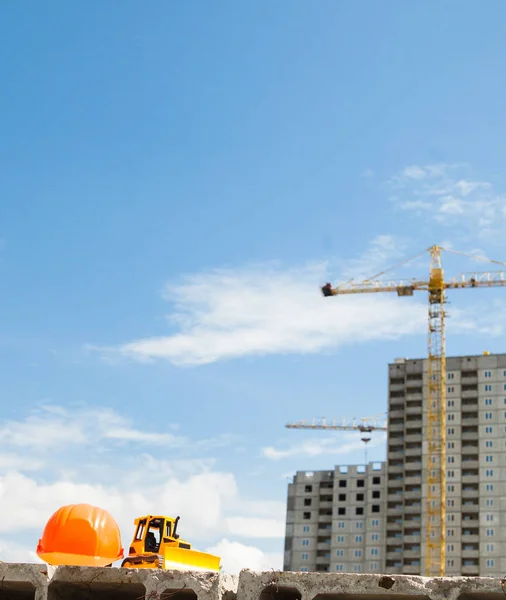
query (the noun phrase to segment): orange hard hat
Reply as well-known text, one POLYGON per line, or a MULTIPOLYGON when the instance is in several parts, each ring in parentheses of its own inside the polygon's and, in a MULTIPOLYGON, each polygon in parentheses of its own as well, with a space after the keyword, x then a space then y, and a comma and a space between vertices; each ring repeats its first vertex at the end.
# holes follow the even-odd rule
POLYGON ((123 551, 119 526, 112 516, 106 510, 87 504, 74 504, 61 507, 53 514, 47 523, 37 547, 37 555, 46 562, 52 565, 105 566, 123 557, 123 551))

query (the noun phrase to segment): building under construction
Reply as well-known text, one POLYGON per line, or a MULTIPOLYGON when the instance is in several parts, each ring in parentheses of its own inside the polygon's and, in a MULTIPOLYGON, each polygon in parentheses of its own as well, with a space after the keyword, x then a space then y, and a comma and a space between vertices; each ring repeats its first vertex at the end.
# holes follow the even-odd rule
POLYGON ((375 572, 417 574, 425 575, 429 570, 430 547, 444 539, 445 575, 503 576, 506 571, 506 513, 502 510, 506 495, 506 354, 486 355, 447 358, 445 374, 445 494, 445 508, 441 511, 431 498, 428 430, 429 416, 429 364, 427 359, 399 359, 388 365, 388 446, 386 463, 370 463, 364 467, 337 467, 332 471, 298 472, 288 489, 284 570, 304 571, 375 572), (444 515, 445 531, 428 526, 432 508, 444 515))

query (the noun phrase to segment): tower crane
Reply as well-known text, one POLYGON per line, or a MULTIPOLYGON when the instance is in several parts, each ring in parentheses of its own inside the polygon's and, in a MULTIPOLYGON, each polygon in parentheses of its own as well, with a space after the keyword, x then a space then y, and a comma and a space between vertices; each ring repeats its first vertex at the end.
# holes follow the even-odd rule
POLYGON ((320 289, 325 297, 349 294, 392 292, 400 296, 413 296, 415 291, 428 291, 428 410, 427 433, 428 446, 426 454, 427 474, 427 518, 425 538, 425 571, 427 576, 444 576, 446 563, 446 408, 445 310, 446 290, 506 286, 506 277, 504 271, 475 273, 466 273, 445 281, 441 258, 441 251, 451 252, 505 266, 506 263, 444 248, 435 244, 419 254, 361 282, 349 281, 333 287, 329 282, 320 289), (430 253, 430 265, 429 276, 427 280, 412 279, 405 281, 378 280, 379 277, 425 253, 430 253))
POLYGON ((365 458, 367 464, 367 443, 371 441, 370 434, 374 431, 387 431, 386 415, 381 414, 370 417, 356 418, 351 421, 342 420, 338 422, 335 420, 328 422, 324 416, 319 420, 314 419, 310 422, 304 420, 300 421, 287 423, 285 427, 291 429, 331 430, 339 430, 360 431, 362 435, 361 440, 366 445, 365 458))

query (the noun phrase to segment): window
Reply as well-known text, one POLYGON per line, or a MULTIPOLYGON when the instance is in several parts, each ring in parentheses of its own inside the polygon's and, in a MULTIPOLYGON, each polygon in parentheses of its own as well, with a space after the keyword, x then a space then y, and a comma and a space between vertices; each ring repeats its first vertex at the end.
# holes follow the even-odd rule
POLYGON ((455 490, 455 486, 453 485, 448 485, 447 487, 447 491, 450 492, 454 492, 455 490))
POLYGON ((484 402, 486 406, 491 406, 492 404, 492 399, 490 398, 485 399, 485 402, 484 402))
POLYGON ((354 554, 356 558, 360 558, 362 555, 362 550, 355 550, 354 554))
POLYGON ((486 499, 486 506, 488 506, 489 507, 494 505, 494 500, 492 499, 486 499))
POLYGON ((359 564, 354 564, 354 572, 360 572, 361 570, 361 565, 359 564))
POLYGON ((340 516, 344 516, 346 513, 346 508, 344 507, 339 507, 338 510, 338 515, 340 516))
POLYGON ((449 463, 454 463, 455 461, 455 457, 453 456, 448 456, 447 461, 449 463))
POLYGON ((485 371, 484 374, 485 377, 489 377, 489 379, 492 375, 491 371, 485 371))
POLYGON ((447 377, 449 380, 453 380, 454 378, 454 374, 453 372, 449 372, 448 374, 447 372, 447 377))
POLYGON ((362 493, 358 493, 356 496, 356 500, 359 501, 364 501, 364 494, 362 493))
POLYGON ((347 481, 345 480, 339 480, 339 487, 344 488, 347 486, 347 481))
POLYGON ((363 479, 359 479, 358 481, 357 479, 357 487, 364 487, 365 485, 365 481, 363 479))
POLYGON ((311 498, 305 498, 304 501, 304 506, 311 506, 312 500, 311 498))
POLYGON ((344 566, 341 564, 337 564, 336 567, 336 571, 342 571, 344 570, 344 566))
POLYGON ((491 455, 486 455, 486 462, 493 462, 493 456, 491 455))
POLYGON ((448 386, 447 388, 447 392, 449 393, 453 393, 454 391, 454 386, 448 386))
POLYGON ((493 469, 487 469, 485 473, 487 477, 493 476, 494 472, 493 469))
POLYGON ((493 441, 489 440, 487 440, 485 444, 486 447, 488 448, 492 448, 493 446, 493 441))
POLYGON ((494 489, 494 484, 486 484, 486 491, 493 491, 494 489))
POLYGON ((378 570, 378 563, 376 562, 371 562, 370 565, 370 569, 371 571, 375 571, 378 570))
POLYGON ((301 572, 307 572, 310 570, 306 567, 301 567, 301 572))
POLYGON ((455 415, 453 413, 449 413, 451 414, 448 414, 448 421, 452 421, 455 420, 455 415))
POLYGON ((447 502, 447 506, 449 507, 453 507, 454 505, 454 500, 452 499, 448 499, 447 502))
POLYGON ((346 501, 346 494, 339 494, 338 499, 340 501, 346 501))
POLYGON ((302 553, 302 560, 308 560, 308 553, 302 553))
POLYGON ((338 524, 338 528, 343 528, 345 527, 345 523, 343 521, 339 521, 338 524))
POLYGON ((489 537, 493 537, 495 534, 495 530, 493 529, 487 529, 486 532, 486 536, 489 537))
POLYGON ((375 476, 374 478, 373 476, 372 483, 375 485, 379 485, 381 482, 381 478, 377 476, 375 476))
POLYGON ((306 485, 305 488, 305 492, 308 493, 312 492, 312 485, 306 485))
POLYGON ((451 552, 454 550, 454 546, 453 544, 449 544, 447 547, 447 549, 450 553, 451 552))
POLYGON ((374 556, 378 556, 379 552, 379 549, 377 548, 371 548, 371 555, 374 556))
POLYGON ((308 520, 311 518, 311 513, 309 512, 304 512, 303 515, 303 519, 308 520))
POLYGON ((372 512, 375 513, 379 513, 380 511, 380 505, 372 505, 372 512))
POLYGON ((378 527, 379 525, 379 520, 377 519, 372 519, 371 524, 372 527, 378 527))
POLYGON ((455 442, 448 442, 447 444, 447 448, 450 449, 454 449, 455 447, 455 442))
POLYGON ((487 426, 485 429, 485 432, 488 433, 493 433, 493 428, 491 426, 487 426))
POLYGON ((492 413, 490 412, 486 412, 485 415, 485 419, 488 420, 492 419, 492 413))
POLYGON ((305 525, 303 528, 303 530, 305 533, 309 533, 310 531, 310 526, 305 525))
POLYGON ((337 549, 336 554, 338 557, 343 557, 344 555, 344 550, 338 550, 337 549))
POLYGON ((448 428, 447 432, 449 436, 450 435, 453 435, 455 433, 455 429, 453 428, 448 428))
POLYGON ((362 507, 356 507, 356 515, 363 515, 364 513, 364 508, 362 507))
POLYGON ((494 567, 495 564, 495 560, 493 559, 487 559, 486 563, 487 567, 494 567))
POLYGON ((485 384, 485 391, 492 391, 492 384, 485 384))
POLYGON ((447 532, 447 536, 449 537, 453 537, 454 535, 454 529, 448 529, 447 532))
POLYGON ((493 544, 486 544, 486 550, 489 552, 493 552, 495 549, 495 545, 493 544))
POLYGON ((379 534, 377 533, 373 533, 371 537, 372 541, 379 541, 379 534))
POLYGON ((372 492, 372 498, 375 499, 379 499, 380 497, 380 491, 379 491, 376 490, 372 492))
POLYGON ((448 559, 447 562, 447 566, 450 567, 454 566, 454 560, 452 559, 448 559))
POLYGON ((356 528, 359 529, 363 529, 363 521, 357 521, 356 524, 356 528))
POLYGON ((363 536, 361 535, 356 535, 355 538, 355 542, 358 543, 362 543, 363 539, 363 536))
POLYGON ((344 543, 345 539, 345 536, 341 535, 340 535, 335 539, 337 539, 337 543, 344 543))
POLYGON ((304 546, 308 546, 309 544, 309 540, 307 539, 303 539, 302 541, 302 545, 304 546))
POLYGON ((492 514, 486 514, 486 520, 487 522, 491 522, 494 521, 494 515, 492 514))

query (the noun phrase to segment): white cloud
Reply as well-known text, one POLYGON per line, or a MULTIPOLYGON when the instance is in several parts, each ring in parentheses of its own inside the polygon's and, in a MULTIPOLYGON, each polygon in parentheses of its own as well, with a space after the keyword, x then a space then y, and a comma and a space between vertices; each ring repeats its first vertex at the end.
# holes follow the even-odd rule
POLYGON ((319 286, 327 280, 326 265, 317 263, 284 270, 273 264, 247 267, 235 270, 216 270, 187 277, 179 284, 168 286, 166 296, 173 304, 173 311, 168 320, 176 329, 171 335, 135 340, 118 347, 100 350, 137 360, 164 359, 176 365, 197 365, 244 356, 299 353, 313 353, 333 349, 345 344, 377 339, 393 339, 423 330, 425 303, 383 296, 323 298, 319 286))
MULTIPOLYGON (((287 447, 280 449, 271 446, 263 448, 263 454, 267 459, 276 460, 300 456, 302 457, 328 455, 333 455, 344 456, 356 451, 364 449, 364 442, 361 441, 359 433, 344 433, 336 434, 332 436, 319 438, 312 440, 307 439, 303 442, 299 443, 295 443, 287 447)), ((367 445, 368 448, 377 447, 385 444, 385 434, 378 432, 374 432, 371 436, 371 440, 367 445)))
POLYGON ((496 191, 490 182, 469 178, 466 168, 462 165, 412 165, 403 169, 387 183, 397 192, 392 200, 396 206, 402 210, 426 217, 444 226, 451 227, 461 238, 480 238, 489 242, 491 237, 502 242, 506 228, 506 195, 496 191))
POLYGON ((215 545, 206 549, 205 551, 221 556, 224 571, 231 574, 237 574, 243 569, 249 569, 256 571, 281 570, 283 566, 283 560, 282 553, 265 553, 253 546, 246 545, 226 539, 224 539, 215 545))
POLYGON ((283 538, 285 531, 285 522, 278 519, 273 519, 249 517, 230 517, 226 519, 228 530, 233 534, 237 536, 256 538, 283 538))
POLYGON ((405 239, 400 237, 387 234, 381 234, 373 238, 367 246, 366 250, 358 257, 339 261, 340 272, 338 277, 342 280, 363 280, 370 277, 374 277, 378 273, 391 266, 397 261, 406 256, 407 243, 405 239))

